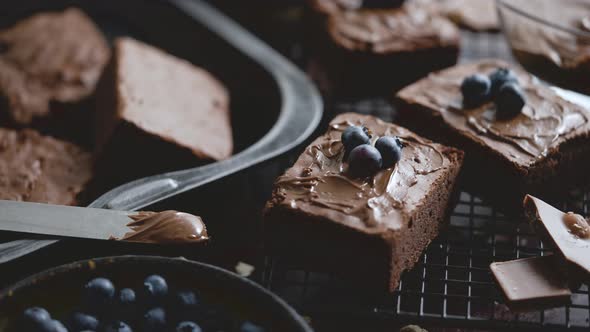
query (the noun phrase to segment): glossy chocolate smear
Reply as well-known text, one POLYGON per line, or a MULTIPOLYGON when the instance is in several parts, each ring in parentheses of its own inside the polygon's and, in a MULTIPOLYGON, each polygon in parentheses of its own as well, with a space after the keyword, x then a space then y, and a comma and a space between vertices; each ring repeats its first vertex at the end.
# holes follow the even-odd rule
MULTIPOLYGON (((325 208, 325 213, 329 214, 337 212, 362 223, 366 226, 373 227, 384 224, 384 220, 394 214, 399 214, 402 207, 407 203, 409 190, 419 182, 419 178, 438 171, 445 166, 445 157, 431 142, 420 138, 402 128, 388 125, 376 119, 377 124, 365 122, 369 117, 355 116, 352 121, 333 122, 327 133, 309 146, 296 165, 276 181, 275 196, 279 196, 284 204, 288 204, 292 208, 310 204, 317 207, 325 208), (343 161, 344 151, 340 138, 343 131, 351 125, 365 126, 371 130, 373 142, 381 136, 399 136, 404 145, 401 160, 391 168, 382 170, 372 177, 363 179, 352 178, 347 173, 347 163, 343 161)), ((402 226, 389 224, 385 227, 397 228, 402 226)))
POLYGON ((416 8, 412 10, 399 9, 365 10, 344 12, 331 18, 329 24, 329 31, 333 38, 341 45, 348 49, 378 53, 384 53, 404 51, 450 45, 454 45, 459 37, 458 29, 448 20, 439 16, 430 15, 427 11, 416 8))
POLYGON ((208 237, 205 225, 199 217, 186 213, 170 210, 161 212, 140 212, 129 216, 133 221, 127 225, 132 231, 124 235, 121 240, 125 241, 151 243, 172 244, 179 244, 201 242, 209 239, 208 237))
POLYGON ((590 273, 590 240, 587 235, 588 225, 584 218, 578 217, 573 214, 563 212, 535 197, 527 195, 524 202, 525 209, 530 222, 542 227, 545 231, 550 239, 565 258, 565 259, 589 273, 590 273), (573 222, 573 218, 577 219, 573 222))
POLYGON ((519 70, 514 70, 527 97, 527 102, 521 113, 512 119, 504 120, 496 119, 496 107, 491 101, 473 109, 463 109, 460 87, 461 83, 465 77, 476 73, 488 74, 500 67, 507 67, 508 65, 499 61, 487 60, 483 62, 459 66, 434 74, 401 91, 397 96, 412 104, 419 104, 439 112, 448 124, 476 141, 483 141, 491 147, 506 154, 511 160, 520 164, 529 165, 547 154, 550 148, 566 135, 587 124, 589 113, 581 107, 568 102, 559 97, 550 89, 544 86, 533 77, 519 70))

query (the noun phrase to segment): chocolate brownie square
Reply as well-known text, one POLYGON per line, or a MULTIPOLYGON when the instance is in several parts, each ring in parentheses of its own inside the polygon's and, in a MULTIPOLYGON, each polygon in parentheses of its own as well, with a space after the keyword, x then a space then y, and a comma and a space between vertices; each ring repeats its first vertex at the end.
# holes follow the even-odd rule
POLYGON ((419 258, 422 252, 437 235, 444 224, 451 207, 450 203, 455 181, 462 164, 463 152, 441 145, 420 137, 402 127, 384 122, 376 118, 352 113, 338 115, 330 124, 328 131, 309 145, 292 167, 276 180, 272 196, 265 209, 265 227, 269 246, 273 251, 285 253, 315 267, 345 273, 352 279, 368 281, 377 288, 393 291, 397 286, 402 272, 412 268, 419 258), (392 167, 378 171, 375 175, 365 178, 350 177, 341 138, 343 131, 351 125, 366 127, 374 139, 380 136, 397 136, 403 145, 401 160, 392 167))
POLYGON ((430 138, 437 139, 462 149, 466 152, 465 175, 466 188, 488 199, 507 212, 521 213, 522 209, 521 203, 525 194, 529 193, 548 198, 554 197, 568 188, 568 184, 581 182, 590 164, 590 112, 581 106, 568 102, 531 75, 506 63, 495 60, 484 60, 479 62, 458 66, 432 74, 398 92, 395 99, 401 123, 430 138), (485 102, 479 107, 464 109, 460 87, 464 78, 473 74, 489 74, 499 68, 509 68, 514 72, 527 100, 522 112, 511 118, 496 117, 496 107, 493 101, 485 102))
POLYGON ((451 21, 437 14, 433 14, 424 8, 404 6, 397 8, 379 8, 339 9, 344 3, 334 1, 333 6, 327 6, 325 1, 315 1, 310 10, 315 13, 316 21, 311 25, 316 31, 309 34, 315 38, 313 59, 323 70, 316 77, 326 77, 320 84, 327 92, 351 95, 379 95, 401 87, 435 70, 444 68, 455 64, 458 56, 460 40, 460 31, 451 21))
MULTIPOLYGON (((64 107, 53 107, 52 103, 67 105, 79 103, 94 92, 95 86, 110 55, 109 46, 101 33, 88 16, 78 9, 71 8, 61 12, 48 12, 35 15, 21 21, 9 28, 0 31, 0 117, 5 124, 25 126, 37 119, 49 117, 62 112, 64 107)), ((91 118, 88 110, 86 117, 91 118)))
POLYGON ((195 166, 204 161, 221 160, 232 156, 233 142, 229 106, 229 96, 224 86, 208 72, 152 46, 130 38, 120 38, 115 41, 114 54, 99 84, 96 129, 97 151, 102 154, 101 161, 107 161, 114 166, 108 173, 115 176, 127 173, 133 177, 195 166))
POLYGON ((91 154, 71 143, 44 136, 31 129, 17 130, 0 128, 0 199, 67 205, 74 205, 78 203, 78 195, 85 187, 92 175, 92 159, 91 154))

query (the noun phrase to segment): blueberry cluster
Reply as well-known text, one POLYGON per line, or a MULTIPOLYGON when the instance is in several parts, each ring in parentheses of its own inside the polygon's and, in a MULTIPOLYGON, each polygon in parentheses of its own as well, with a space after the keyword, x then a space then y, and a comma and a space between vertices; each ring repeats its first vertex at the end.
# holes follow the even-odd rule
POLYGON ((519 114, 526 103, 526 96, 519 84, 517 77, 512 71, 506 68, 499 68, 488 76, 480 74, 476 74, 466 77, 461 84, 461 89, 464 107, 469 108, 477 107, 488 101, 493 100, 496 105, 497 113, 497 118, 510 118, 519 114))
POLYGON ((341 139, 344 149, 344 158, 348 161, 350 174, 355 177, 366 177, 374 175, 381 169, 392 167, 401 159, 402 149, 403 147, 398 137, 384 136, 376 140, 375 145, 371 145, 371 136, 367 128, 356 126, 349 126, 342 134, 341 139))
POLYGON ((84 286, 80 308, 73 311, 63 323, 52 318, 48 311, 39 307, 32 307, 25 310, 19 322, 17 331, 40 332, 72 332, 77 331, 94 332, 129 332, 136 331, 153 332, 160 331, 194 332, 215 331, 264 332, 264 329, 248 321, 239 323, 217 308, 204 305, 197 293, 190 290, 183 290, 171 291, 166 280, 161 275, 151 275, 146 278, 139 289, 123 288, 117 292, 115 286, 108 278, 94 278, 84 286))

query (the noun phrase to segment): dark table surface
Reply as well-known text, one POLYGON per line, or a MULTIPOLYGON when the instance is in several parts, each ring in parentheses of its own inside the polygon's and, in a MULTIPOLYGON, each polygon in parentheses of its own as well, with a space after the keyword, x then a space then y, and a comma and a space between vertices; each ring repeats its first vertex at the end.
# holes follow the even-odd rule
MULTIPOLYGON (((535 330, 542 326, 559 330, 568 326, 588 328, 588 288, 580 290, 580 305, 531 315, 518 315, 507 312, 500 304, 494 302, 497 296, 486 265, 500 257, 510 258, 539 254, 539 243, 532 233, 506 219, 489 206, 464 192, 451 220, 451 229, 432 244, 415 270, 405 274, 400 290, 393 296, 384 295, 376 299, 354 298, 356 293, 343 288, 336 288, 339 294, 328 299, 321 298, 326 282, 333 286, 336 282, 319 274, 291 267, 279 258, 265 255, 260 244, 260 213, 265 201, 269 196, 275 177, 291 164, 300 151, 301 147, 274 160, 150 207, 155 210, 174 208, 178 210, 195 211, 211 221, 208 226, 217 239, 211 245, 189 252, 163 248, 106 244, 102 242, 68 240, 11 263, 0 265, 0 288, 25 276, 53 266, 85 258, 130 253, 182 256, 213 263, 233 270, 238 262, 246 262, 256 267, 252 278, 284 297, 307 317, 318 331, 396 331, 396 327, 407 322, 417 322, 437 330, 455 331, 462 328, 503 330, 529 328, 535 330), (482 232, 488 232, 481 236, 493 236, 493 246, 475 246, 482 232), (498 243, 506 242, 506 255, 500 256, 498 243), (574 320, 574 309, 584 312, 578 320, 574 320), (492 223, 494 229, 485 228, 492 223), (458 237, 466 240, 452 241, 458 237), (231 209, 226 208, 231 201, 231 209)), ((301 17, 302 11, 299 1, 273 2, 258 12, 249 9, 247 4, 234 1, 221 0, 215 3, 306 70, 310 57, 303 46, 304 38, 301 17)), ((487 57, 493 57, 513 61, 502 34, 476 33, 464 31, 460 62, 487 57)), ((389 121, 395 121, 395 112, 384 97, 354 100, 326 100, 326 117, 318 132, 325 130, 325 123, 336 114, 351 111, 374 115, 389 121)), ((573 202, 582 202, 582 209, 586 212, 586 200, 578 194, 573 202)))

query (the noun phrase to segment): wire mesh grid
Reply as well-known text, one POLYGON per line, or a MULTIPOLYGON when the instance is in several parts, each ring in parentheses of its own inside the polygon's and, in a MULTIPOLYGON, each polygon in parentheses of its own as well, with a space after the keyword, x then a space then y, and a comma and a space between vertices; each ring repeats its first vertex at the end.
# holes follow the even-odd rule
MULTIPOLYGON (((459 201, 450 218, 449 226, 427 249, 413 269, 404 273, 398 288, 393 294, 366 294, 361 291, 355 293, 343 279, 333 274, 310 271, 293 266, 284 257, 270 256, 266 258, 262 283, 287 300, 303 313, 312 317, 351 317, 429 322, 442 326, 468 327, 482 329, 503 329, 507 328, 557 330, 587 330, 590 326, 590 291, 585 284, 573 293, 571 304, 564 307, 518 314, 510 311, 505 305, 493 281, 489 268, 490 262, 550 254, 553 250, 544 246, 529 225, 504 215, 481 200, 465 192, 461 192, 459 201)), ((464 32, 460 62, 489 57, 512 61, 507 44, 500 34, 479 34, 464 32)), ((378 116, 386 120, 393 120, 395 112, 386 100, 372 100, 335 102, 332 112, 336 114, 351 111, 378 116)), ((590 188, 586 190, 574 190, 561 204, 561 209, 587 214, 590 188)))

